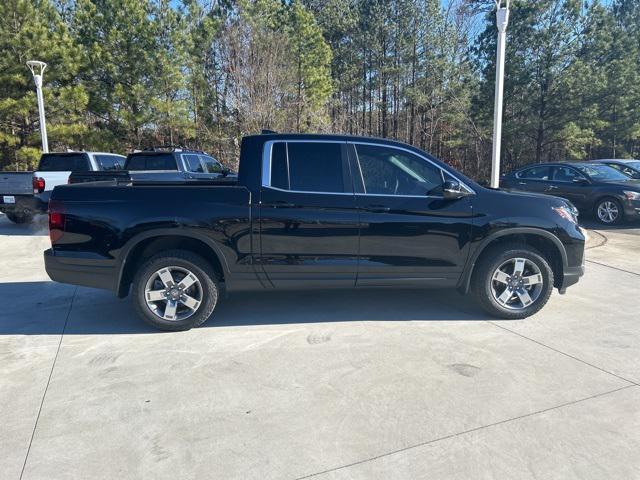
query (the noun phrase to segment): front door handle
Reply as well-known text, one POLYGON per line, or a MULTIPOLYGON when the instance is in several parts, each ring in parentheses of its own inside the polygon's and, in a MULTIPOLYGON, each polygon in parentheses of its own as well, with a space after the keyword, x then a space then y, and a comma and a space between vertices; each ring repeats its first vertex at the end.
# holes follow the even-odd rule
POLYGON ((554 185, 549 185, 551 186, 548 186, 547 190, 553 190, 558 189, 558 187, 554 185))
POLYGON ((364 207, 365 210, 370 212, 379 213, 384 213, 388 212, 392 209, 391 208, 383 205, 369 205, 364 207))
POLYGON ((518 182, 519 185, 527 185, 527 182, 519 181, 521 182, 518 182))

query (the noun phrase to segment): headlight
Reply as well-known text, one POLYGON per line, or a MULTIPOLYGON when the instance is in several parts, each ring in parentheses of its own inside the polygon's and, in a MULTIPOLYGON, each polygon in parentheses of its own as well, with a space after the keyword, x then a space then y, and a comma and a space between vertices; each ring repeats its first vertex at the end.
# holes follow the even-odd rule
POLYGON ((566 220, 573 223, 577 224, 578 222, 577 218, 578 214, 577 209, 571 206, 560 206, 551 208, 559 215, 566 220))
POLYGON ((624 194, 628 201, 636 200, 640 200, 640 192, 630 191, 623 191, 624 194))

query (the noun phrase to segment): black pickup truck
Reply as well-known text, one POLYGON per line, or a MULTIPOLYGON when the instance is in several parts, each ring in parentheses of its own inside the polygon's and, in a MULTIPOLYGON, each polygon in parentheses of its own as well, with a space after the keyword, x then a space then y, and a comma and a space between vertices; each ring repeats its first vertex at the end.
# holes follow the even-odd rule
POLYGON ((555 286, 562 293, 584 273, 584 234, 577 224, 576 211, 568 201, 553 197, 486 189, 428 154, 406 144, 381 139, 327 135, 263 134, 243 138, 238 176, 233 182, 183 180, 174 182, 97 182, 56 187, 49 205, 51 248, 44 252, 47 273, 54 281, 110 289, 122 298, 131 292, 136 310, 144 320, 161 329, 182 330, 200 325, 212 314, 222 290, 338 288, 352 287, 403 288, 455 287, 464 293, 471 291, 488 314, 502 318, 524 318, 543 308, 555 286))

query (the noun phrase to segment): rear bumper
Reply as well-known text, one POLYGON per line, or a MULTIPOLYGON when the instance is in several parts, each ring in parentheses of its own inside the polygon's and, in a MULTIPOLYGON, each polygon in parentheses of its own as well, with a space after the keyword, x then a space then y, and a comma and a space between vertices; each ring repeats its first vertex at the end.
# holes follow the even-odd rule
POLYGON ((12 195, 15 199, 15 203, 4 203, 4 195, 0 194, 0 211, 4 213, 29 214, 46 213, 48 209, 48 200, 49 194, 45 196, 27 195, 12 195))
POLYGON ((112 260, 81 258, 70 256, 57 254, 51 249, 47 249, 44 253, 45 268, 48 275, 52 280, 63 283, 110 290, 115 291, 116 287, 117 270, 112 260))

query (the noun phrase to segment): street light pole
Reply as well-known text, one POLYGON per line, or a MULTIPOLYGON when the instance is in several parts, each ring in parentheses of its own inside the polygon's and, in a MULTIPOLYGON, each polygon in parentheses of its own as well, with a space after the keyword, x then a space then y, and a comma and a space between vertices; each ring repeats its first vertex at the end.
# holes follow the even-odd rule
POLYGON ((43 153, 48 153, 48 142, 45 118, 44 103, 42 91, 43 79, 43 73, 47 65, 46 63, 39 61, 28 61, 27 65, 31 71, 36 85, 36 89, 38 106, 42 146, 43 153))
POLYGON ((491 188, 498 188, 500 177, 500 162, 502 123, 503 97, 505 51, 506 33, 509 17, 509 8, 510 0, 506 0, 506 4, 503 5, 503 0, 496 0, 496 20, 498 31, 497 48, 496 71, 495 97, 494 110, 494 126, 492 155, 491 188))

